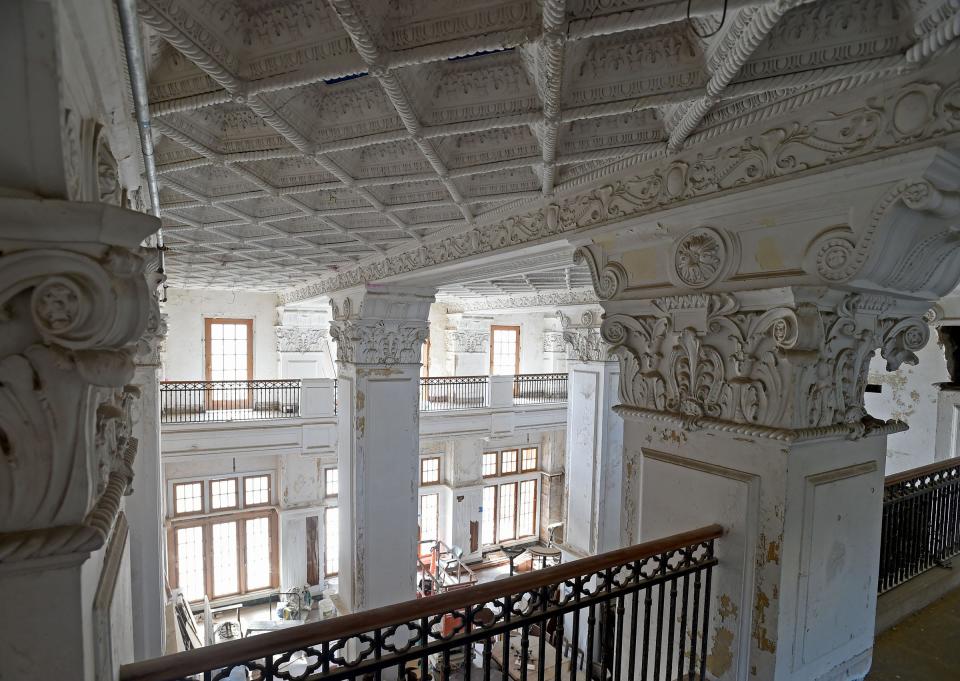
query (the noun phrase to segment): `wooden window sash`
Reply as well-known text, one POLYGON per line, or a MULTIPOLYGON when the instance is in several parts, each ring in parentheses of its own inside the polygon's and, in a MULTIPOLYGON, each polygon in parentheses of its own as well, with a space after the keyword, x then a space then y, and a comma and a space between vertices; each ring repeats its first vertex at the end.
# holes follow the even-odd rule
POLYGON ((515 331, 515 337, 514 375, 519 374, 521 348, 520 343, 520 336, 521 326, 516 326, 491 325, 490 329, 489 370, 489 375, 494 375, 494 359, 495 339, 496 331, 515 331))
MULTIPOLYGON (((254 380, 253 369, 253 320, 238 318, 204 318, 204 353, 205 381, 212 381, 212 334, 211 329, 214 324, 227 324, 242 325, 247 327, 246 339, 247 371, 247 380, 254 380)), ((206 407, 211 410, 220 408, 220 403, 213 398, 212 392, 206 392, 206 407)), ((248 408, 253 403, 252 390, 246 390, 245 404, 230 405, 240 408, 248 408)))
POLYGON ((524 447, 519 450, 519 471, 523 473, 537 471, 539 464, 539 451, 538 447, 524 447), (524 451, 531 451, 531 449, 534 453, 533 466, 528 468, 524 466, 523 459, 523 455, 524 451))
MULTIPOLYGON (((324 550, 322 558, 323 562, 323 568, 324 578, 329 578, 338 576, 339 572, 339 556, 337 562, 337 570, 329 572, 327 568, 329 563, 327 556, 331 549, 328 542, 329 536, 328 528, 329 524, 329 511, 332 509, 338 509, 338 507, 328 507, 324 509, 324 550)), ((336 548, 339 555, 339 540, 340 538, 339 525, 339 509, 337 515, 338 528, 337 532, 338 544, 336 548)))
POLYGON ((241 506, 241 501, 242 491, 240 488, 241 481, 237 477, 228 477, 226 478, 213 478, 209 480, 207 488, 210 501, 210 512, 220 512, 234 510, 239 510, 241 506), (215 508, 213 506, 214 501, 213 482, 223 482, 229 480, 233 480, 235 484, 235 504, 232 506, 227 506, 215 508))
POLYGON ((420 460, 420 485, 429 485, 440 484, 441 479, 440 474, 440 457, 428 457, 420 460), (424 479, 424 464, 435 460, 437 464, 436 476, 437 474, 437 479, 429 482, 424 479))
POLYGON ((268 474, 257 474, 255 475, 251 475, 243 476, 242 480, 243 490, 242 488, 243 504, 243 508, 257 508, 271 505, 272 501, 272 475, 268 474), (246 480, 251 479, 263 478, 263 477, 267 478, 266 501, 258 503, 247 503, 246 480))
POLYGON ((185 518, 205 515, 207 505, 205 495, 205 486, 203 480, 194 480, 196 481, 178 482, 173 483, 172 516, 176 518, 185 518), (196 511, 180 512, 177 511, 177 488, 180 487, 195 485, 200 484, 200 510, 196 511))

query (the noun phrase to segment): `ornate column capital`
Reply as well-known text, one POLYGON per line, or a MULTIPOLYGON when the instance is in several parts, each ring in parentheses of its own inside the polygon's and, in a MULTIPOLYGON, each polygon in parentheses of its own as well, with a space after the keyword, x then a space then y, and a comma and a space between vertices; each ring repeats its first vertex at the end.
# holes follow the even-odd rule
POLYGON ((687 428, 705 427, 791 440, 832 434, 858 437, 882 427, 895 430, 901 426, 879 422, 868 415, 863 405, 870 360, 878 348, 892 371, 905 362, 913 364, 929 338, 925 304, 886 296, 799 287, 728 294, 692 294, 659 298, 636 303, 637 314, 617 313, 607 315, 600 330, 621 362, 620 406, 623 415, 681 422, 687 428))
POLYGON ((159 226, 156 218, 106 205, 12 199, 0 200, 0 385, 0 555, 0 564, 49 556, 86 553, 100 547, 108 535, 133 475, 131 466, 138 446, 131 429, 140 390, 129 384, 134 374, 134 356, 150 347, 143 339, 160 331, 161 320, 152 281, 148 282, 149 259, 137 246, 159 226))
POLYGON ((276 326, 275 330, 276 336, 276 348, 278 352, 317 352, 322 351, 324 342, 329 338, 328 332, 320 328, 276 326))
POLYGON ((597 311, 587 310, 581 314, 579 320, 575 321, 562 312, 557 313, 562 329, 561 334, 568 360, 585 362, 608 361, 613 359, 609 354, 610 345, 603 340, 600 331, 601 314, 597 311))
POLYGON ((343 292, 331 298, 333 317, 330 326, 330 337, 337 342, 337 360, 353 364, 388 365, 420 364, 421 347, 428 337, 429 327, 427 320, 430 306, 434 300, 434 292, 429 289, 392 289, 388 291, 377 287, 369 286, 343 292))

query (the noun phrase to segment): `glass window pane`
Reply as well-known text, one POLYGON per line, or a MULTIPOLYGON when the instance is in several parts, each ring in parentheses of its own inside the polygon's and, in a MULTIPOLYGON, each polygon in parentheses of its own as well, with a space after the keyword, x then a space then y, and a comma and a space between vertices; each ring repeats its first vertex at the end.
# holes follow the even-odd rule
POLYGON ((324 529, 325 535, 324 555, 325 575, 329 577, 337 574, 339 561, 339 532, 338 509, 334 507, 325 508, 324 521, 325 525, 324 529))
POLYGON ((334 468, 329 468, 324 471, 325 477, 325 496, 338 496, 338 469, 334 468))
POLYGON ((421 484, 429 484, 439 482, 439 458, 434 458, 421 459, 421 484))
POLYGON ((213 577, 213 597, 237 593, 239 589, 238 578, 238 565, 237 526, 236 520, 212 525, 213 559, 212 563, 213 577))
POLYGON ((483 488, 481 543, 483 545, 487 545, 495 543, 496 539, 495 535, 496 521, 496 499, 497 489, 494 485, 483 488))
POLYGON ((269 476, 260 476, 248 477, 244 479, 244 503, 246 506, 263 504, 269 503, 269 476))
POLYGON ((247 324, 238 324, 234 326, 235 330, 235 338, 245 340, 247 336, 247 324))
POLYGON ((245 523, 246 553, 246 586, 248 591, 265 588, 271 586, 271 551, 270 522, 268 517, 248 519, 245 523))
POLYGON ((176 529, 177 559, 177 577, 179 587, 188 601, 194 601, 202 599, 205 591, 204 582, 204 562, 203 535, 202 526, 176 529))
POLYGON ((211 339, 215 341, 223 338, 223 326, 219 324, 211 324, 211 339))
POLYGON ((224 480, 216 480, 211 482, 211 508, 215 510, 221 509, 234 508, 238 507, 237 490, 237 483, 236 479, 226 479, 224 480))
POLYGON ((517 472, 518 456, 517 450, 506 450, 501 453, 501 474, 511 474, 517 472))
POLYGON ((507 483, 499 486, 498 512, 498 540, 502 541, 516 538, 515 521, 516 483, 507 483))
POLYGON ((485 477, 497 475, 497 452, 488 452, 483 454, 482 463, 482 475, 485 477))
MULTIPOLYGON (((438 494, 420 495, 419 521, 420 529, 420 542, 435 541, 438 539, 438 494)), ((420 550, 424 550, 423 545, 420 550)))
POLYGON ((536 480, 528 480, 520 483, 520 493, 517 523, 518 527, 518 536, 529 536, 535 534, 536 500, 536 480))
POLYGON ((194 483, 174 484, 175 507, 175 514, 180 514, 200 512, 203 510, 203 483, 198 482, 194 483))
POLYGON ((537 448, 524 448, 521 453, 521 470, 526 471, 531 471, 537 469, 537 460, 538 452, 537 448))

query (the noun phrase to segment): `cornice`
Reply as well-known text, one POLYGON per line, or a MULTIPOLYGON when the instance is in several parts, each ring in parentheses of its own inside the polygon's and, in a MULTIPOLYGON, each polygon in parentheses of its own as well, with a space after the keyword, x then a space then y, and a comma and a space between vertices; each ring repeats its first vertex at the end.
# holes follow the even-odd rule
MULTIPOLYGON (((634 167, 635 159, 606 167, 595 175, 633 171, 597 187, 570 194, 522 215, 512 216, 397 253, 280 295, 283 302, 291 302, 374 281, 487 254, 509 248, 581 233, 628 219, 647 215, 688 202, 821 170, 844 163, 868 160, 872 157, 951 136, 960 131, 960 118, 954 114, 960 95, 960 81, 952 74, 935 78, 930 76, 902 83, 895 89, 878 89, 858 106, 827 113, 805 109, 806 116, 783 120, 779 124, 716 147, 713 151, 687 150, 670 159, 659 159, 634 167)), ((777 103, 763 112, 751 112, 749 124, 754 125, 808 103, 813 95, 809 90, 777 103)), ((721 126, 711 131, 720 136, 730 129, 721 126)), ((813 90, 836 88, 833 83, 813 90)))

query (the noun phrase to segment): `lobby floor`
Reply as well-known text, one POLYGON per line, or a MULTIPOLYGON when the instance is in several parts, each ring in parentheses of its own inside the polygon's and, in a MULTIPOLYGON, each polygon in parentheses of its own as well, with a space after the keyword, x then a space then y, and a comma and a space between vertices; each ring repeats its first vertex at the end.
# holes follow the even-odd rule
POLYGON ((960 678, 960 588, 952 592, 879 636, 874 649, 873 664, 866 681, 955 681, 960 678))

